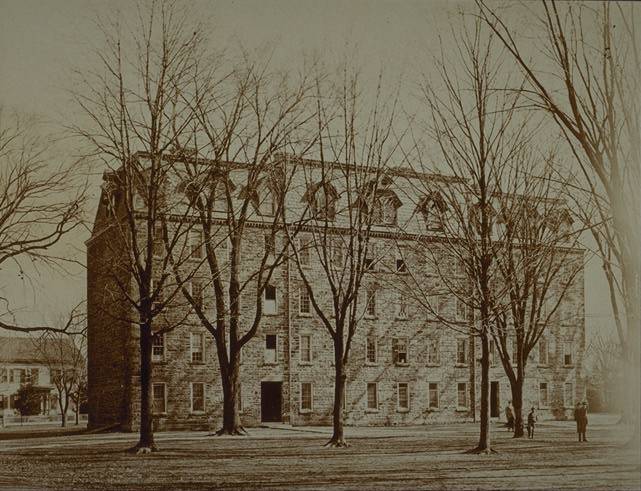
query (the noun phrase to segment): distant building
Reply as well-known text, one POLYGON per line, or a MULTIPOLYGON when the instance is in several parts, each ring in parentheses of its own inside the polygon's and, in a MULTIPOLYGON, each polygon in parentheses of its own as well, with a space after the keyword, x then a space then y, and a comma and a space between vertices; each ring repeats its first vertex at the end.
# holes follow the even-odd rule
MULTIPOLYGON (((427 267, 409 245, 401 258, 395 251, 416 239, 397 232, 396 221, 410 221, 438 241, 440 230, 439 206, 432 206, 427 195, 424 200, 407 198, 406 189, 417 189, 407 181, 439 176, 423 176, 406 169, 392 169, 388 173, 392 185, 387 188, 379 223, 371 232, 376 251, 387 251, 372 267, 366 278, 367 308, 351 349, 345 402, 346 423, 357 425, 405 425, 444 421, 469 420, 478 416, 480 385, 480 350, 474 337, 444 327, 393 289, 394 276, 427 267)), ((314 313, 295 265, 288 261, 274 272, 271 286, 265 290, 263 319, 257 335, 243 348, 240 375, 240 408, 243 425, 251 426, 275 420, 297 425, 331 424, 333 397, 333 343, 314 313)), ((123 318, 135 318, 107 272, 124 252, 118 249, 118 233, 109 204, 118 209, 118 192, 105 193, 115 185, 107 173, 91 239, 87 243, 88 287, 88 359, 89 425, 94 427, 116 425, 127 430, 136 429, 139 419, 139 328, 123 318)), ((156 428, 216 428, 222 417, 222 393, 215 342, 194 315, 189 315, 181 327, 165 334, 153 347, 153 393, 156 428)), ((554 322, 530 357, 524 391, 524 415, 531 405, 538 406, 540 418, 570 418, 575 401, 584 398, 585 390, 582 368, 585 339, 583 293, 583 273, 581 269, 554 317, 554 322)), ((273 218, 257 207, 255 217, 246 229, 241 264, 252 269, 269 243, 265 235, 265 221, 273 218)), ((500 417, 511 396, 509 383, 497 354, 493 352, 491 371, 491 416, 500 417)), ((329 185, 306 187, 303 182, 304 196, 294 196, 286 209, 295 209, 303 199, 315 200, 314 192, 325 194, 317 200, 325 205, 338 193, 328 191, 329 185)), ((440 313, 466 324, 468 315, 456 298, 442 298, 439 304, 440 313)), ((242 303, 243 318, 248 322, 254 314, 254 302, 242 303)), ((205 307, 213 309, 213 292, 203 292, 205 307)), ((122 284, 133 284, 125 271, 120 270, 122 284)), ((336 219, 336 234, 350 234, 336 219)), ((570 253, 581 261, 584 252, 577 248, 570 253)), ((447 267, 454 278, 459 273, 454 263, 447 267)), ((424 282, 434 281, 434 274, 426 272, 424 282)), ((322 282, 324 276, 312 274, 314 281, 322 282)), ((225 211, 221 208, 220 221, 224 223, 225 211)), ((312 169, 314 161, 303 162, 312 169)), ((316 267, 310 259, 310 272, 316 267)))
MULTIPOLYGON (((26 337, 0 337, 0 406, 3 415, 15 415, 19 414, 15 408, 16 393, 22 384, 30 384, 41 393, 40 414, 59 414, 58 397, 51 376, 50 369, 44 361, 33 339, 26 337)), ((50 345, 45 348, 51 350, 50 345)))

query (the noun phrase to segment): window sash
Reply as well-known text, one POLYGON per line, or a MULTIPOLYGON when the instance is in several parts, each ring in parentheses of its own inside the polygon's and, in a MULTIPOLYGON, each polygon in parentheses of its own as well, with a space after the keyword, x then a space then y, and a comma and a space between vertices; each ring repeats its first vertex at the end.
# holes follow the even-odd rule
POLYGON ((428 364, 436 365, 440 364, 440 339, 430 339, 428 342, 428 364))
POLYGON ((399 364, 408 364, 408 345, 407 338, 392 338, 392 349, 393 359, 394 363, 399 364))
POLYGON ((399 410, 409 410, 410 401, 409 400, 410 396, 409 391, 409 383, 397 383, 397 406, 399 410))
POLYGON ((564 384, 564 403, 565 407, 573 407, 574 405, 574 401, 575 397, 574 392, 574 387, 573 383, 569 382, 568 382, 564 384))
POLYGON ((162 360, 164 357, 164 334, 155 335, 152 342, 152 359, 157 360, 162 360))
POLYGON ((372 337, 368 337, 366 340, 366 359, 368 363, 377 363, 377 344, 376 339, 372 337))
POLYGON ((432 409, 437 409, 439 406, 439 402, 438 383, 429 383, 428 388, 428 407, 432 409))
POLYGON ((311 335, 300 335, 300 361, 310 363, 312 360, 312 350, 311 335))
POLYGON ((191 343, 191 361, 196 363, 200 363, 204 362, 204 338, 202 334, 196 333, 191 333, 190 337, 191 343))
POLYGON ((375 317, 376 313, 376 291, 374 290, 369 290, 367 293, 366 314, 370 317, 375 317))
POLYGON ((152 385, 153 413, 159 414, 166 413, 166 383, 155 383, 152 385))
POLYGON ((311 411, 313 407, 313 403, 312 384, 307 382, 305 382, 300 384, 300 409, 303 411, 311 411))
POLYGON ((195 382, 191 384, 191 408, 192 412, 205 412, 205 383, 195 382))
POLYGON ((458 339, 457 342, 457 364, 466 364, 467 362, 467 339, 458 339))
POLYGON ((308 291, 306 285, 302 284, 299 290, 299 314, 311 314, 311 299, 308 291))
POLYGON ((548 386, 546 382, 541 382, 539 385, 539 397, 540 405, 544 407, 548 406, 549 402, 548 386))
POLYGON ((378 404, 377 383, 367 383, 367 409, 372 410, 378 410, 378 404))
POLYGON ((467 383, 462 382, 464 383, 457 383, 457 406, 460 408, 467 408, 468 404, 467 403, 467 383))

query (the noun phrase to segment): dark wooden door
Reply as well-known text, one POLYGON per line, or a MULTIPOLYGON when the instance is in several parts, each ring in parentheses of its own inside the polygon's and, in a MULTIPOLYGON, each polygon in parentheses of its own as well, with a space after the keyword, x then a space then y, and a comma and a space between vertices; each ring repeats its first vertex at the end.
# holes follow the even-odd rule
POLYGON ((261 382, 261 422, 282 422, 282 417, 281 411, 282 409, 282 382, 261 382))
POLYGON ((491 417, 500 417, 500 410, 499 387, 499 382, 491 382, 490 404, 490 412, 491 417))

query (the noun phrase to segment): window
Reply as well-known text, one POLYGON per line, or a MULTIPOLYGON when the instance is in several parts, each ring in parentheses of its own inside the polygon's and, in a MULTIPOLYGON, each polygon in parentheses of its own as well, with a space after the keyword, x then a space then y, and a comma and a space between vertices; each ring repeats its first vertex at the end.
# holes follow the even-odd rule
POLYGON ((365 257, 363 265, 365 271, 375 271, 375 261, 374 259, 376 255, 376 250, 374 244, 370 243, 367 247, 367 251, 365 257))
POLYGON ((4 383, 8 382, 8 376, 7 369, 5 368, 0 368, 0 383, 4 383))
POLYGON ((404 259, 400 258, 396 258, 396 271, 399 273, 407 273, 407 267, 404 259))
POLYGON ((466 276, 466 272, 465 263, 463 260, 459 259, 454 259, 453 265, 454 264, 453 270, 455 276, 461 278, 466 276))
POLYGON ((467 306, 464 300, 459 298, 455 298, 456 304, 456 320, 459 321, 466 321, 467 319, 467 306))
POLYGON ((518 351, 518 341, 516 336, 512 336, 512 356, 513 364, 516 366, 518 363, 519 358, 518 351))
POLYGON ((440 338, 432 338, 428 340, 428 346, 427 361, 429 365, 440 365, 440 338))
POLYGON ((267 257, 272 258, 274 257, 275 253, 275 239, 274 235, 270 234, 265 234, 264 237, 264 250, 267 257))
POLYGON ((277 334, 267 334, 265 337, 265 350, 264 355, 266 363, 278 363, 277 347, 278 349, 277 334))
POLYGON ((538 343, 539 347, 539 365, 548 365, 548 344, 547 339, 543 336, 542 335, 539 339, 538 343))
POLYGON ((195 382, 191 384, 191 412, 205 412, 205 383, 195 382))
POLYGON ((312 350, 311 335, 300 335, 300 361, 303 363, 311 363, 312 359, 312 350))
POLYGON ((301 284, 299 288, 299 314, 311 314, 311 301, 308 289, 304 284, 301 284))
POLYGON ((564 384, 564 406, 567 407, 573 407, 574 405, 574 392, 573 383, 569 382, 564 384))
POLYGON ((547 382, 541 382, 539 385, 539 402, 541 407, 547 407, 549 403, 548 392, 548 386, 547 382))
POLYGON ((305 236, 300 236, 298 240, 298 244, 299 248, 298 250, 298 254, 300 265, 305 267, 310 265, 310 256, 311 242, 309 237, 305 236))
POLYGON ((457 354, 456 363, 459 365, 463 365, 467 364, 467 344, 468 340, 465 338, 458 338, 457 341, 457 354))
POLYGON ((424 197, 419 204, 419 210, 423 216, 427 230, 442 230, 444 225, 445 212, 447 207, 445 201, 439 193, 430 193, 430 195, 424 197))
POLYGON ((440 295, 434 294, 432 294, 428 296, 428 301, 429 307, 435 314, 439 314, 440 312, 440 295))
POLYGON ((367 291, 366 308, 366 316, 372 318, 376 316, 376 290, 372 288, 367 291))
POLYGON ((301 383, 300 388, 300 408, 301 412, 311 412, 313 407, 313 403, 312 384, 310 383, 301 383))
POLYGON ((377 342, 375 337, 371 336, 366 339, 366 363, 373 364, 377 363, 377 342))
POLYGON ((428 383, 428 405, 429 409, 439 409, 439 396, 438 383, 428 383))
POLYGON ((343 267, 343 242, 341 238, 334 238, 331 243, 331 261, 334 268, 338 269, 343 267))
POLYGON ((158 334, 153 337, 152 344, 152 361, 162 361, 164 358, 164 334, 158 334))
POLYGON ((189 284, 190 288, 190 294, 196 307, 201 308, 203 307, 203 284, 201 280, 196 279, 192 279, 189 284))
POLYGON ((489 356, 490 366, 494 367, 496 364, 496 344, 494 340, 490 340, 489 343, 489 356))
POLYGON ((190 333, 191 351, 191 359, 192 363, 204 363, 204 338, 203 334, 199 333, 190 333))
POLYGON ((163 257, 164 253, 164 249, 163 230, 161 224, 155 224, 154 228, 153 247, 153 256, 159 258, 163 257))
POLYGON ((409 411, 410 405, 410 399, 409 388, 408 383, 397 383, 397 409, 400 411, 409 411))
POLYGON ((398 295, 397 304, 397 308, 396 317, 399 319, 407 319, 408 315, 407 314, 407 303, 406 296, 401 292, 399 292, 398 295))
POLYGON ((264 313, 270 315, 276 314, 277 309, 276 296, 276 287, 269 284, 265 286, 264 293, 264 313))
POLYGON ((392 348, 393 362, 396 364, 408 364, 407 338, 392 338, 392 348))
POLYGON ((378 409, 377 383, 367 383, 367 409, 371 411, 377 411, 378 409))
POLYGON ((189 234, 189 238, 190 256, 193 259, 201 259, 203 256, 203 234, 201 230, 191 230, 189 234))
POLYGON ((332 186, 328 184, 322 184, 316 189, 312 205, 312 212, 315 218, 321 220, 327 220, 329 221, 334 220, 336 212, 335 206, 337 197, 336 193, 332 186))
POLYGON ((226 187, 224 183, 219 181, 215 185, 214 194, 213 211, 226 212, 227 210, 227 198, 226 187))
POLYGON ((263 195, 259 205, 259 211, 260 215, 265 216, 274 216, 276 209, 276 202, 274 198, 274 194, 271 189, 265 187, 263 190, 263 195))
POLYGON ((165 383, 153 383, 152 387, 153 407, 153 414, 159 414, 166 413, 166 387, 165 383))
POLYGON ((464 409, 468 407, 467 396, 467 383, 463 382, 459 382, 457 385, 457 407, 460 409, 464 409))
POLYGON ((376 224, 389 226, 397 224, 397 207, 394 198, 390 197, 379 197, 374 200, 372 222, 376 224))
POLYGON ((573 344, 571 341, 568 341, 564 342, 564 365, 567 366, 571 366, 573 363, 573 344))

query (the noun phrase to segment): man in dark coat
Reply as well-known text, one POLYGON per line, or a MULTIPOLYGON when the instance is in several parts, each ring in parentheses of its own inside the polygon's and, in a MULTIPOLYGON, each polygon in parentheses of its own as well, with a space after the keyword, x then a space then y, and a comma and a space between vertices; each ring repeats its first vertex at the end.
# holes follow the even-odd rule
POLYGON ((579 441, 581 441, 581 437, 583 442, 587 442, 586 435, 588 421, 587 408, 587 404, 584 400, 579 410, 580 423, 579 434, 579 441))
POLYGON ((574 411, 574 419, 576 423, 577 432, 578 436, 578 441, 581 442, 582 440, 582 432, 581 411, 581 403, 577 401, 574 411))

